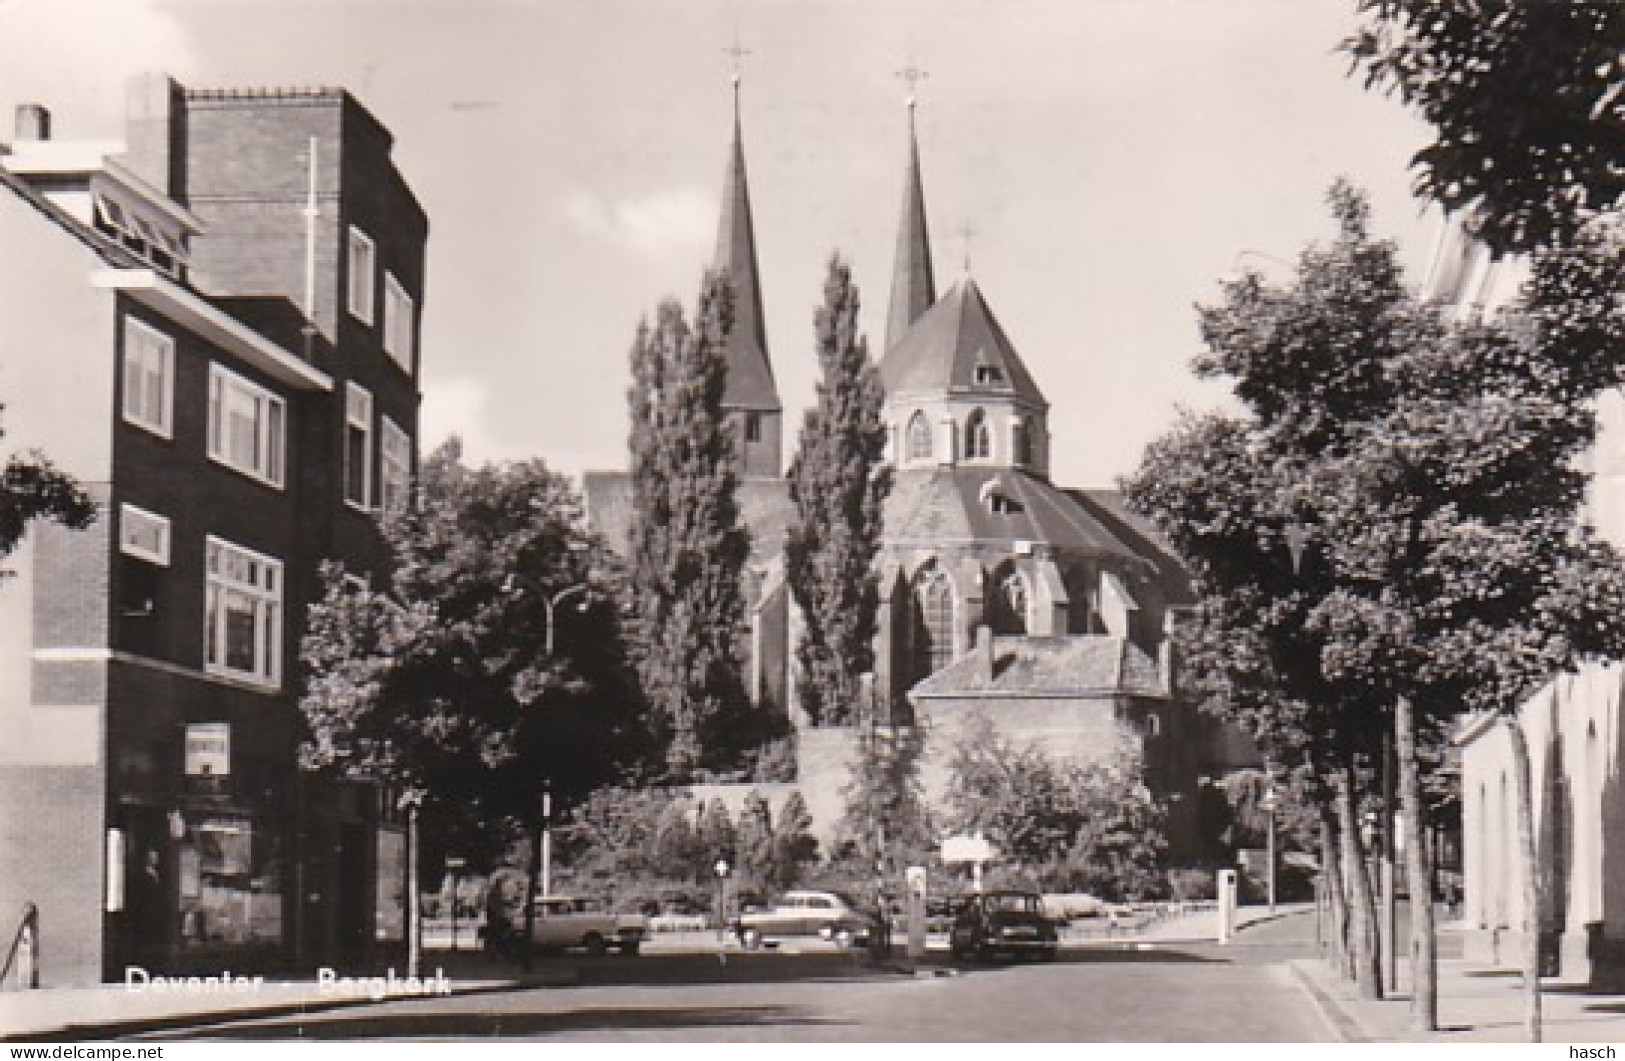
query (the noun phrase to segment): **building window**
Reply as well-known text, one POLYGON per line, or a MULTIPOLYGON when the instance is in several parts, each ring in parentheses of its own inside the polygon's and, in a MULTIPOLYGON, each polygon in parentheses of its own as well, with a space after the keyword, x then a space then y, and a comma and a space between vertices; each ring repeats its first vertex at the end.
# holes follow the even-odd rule
POLYGON ((1011 426, 1013 463, 1024 467, 1033 465, 1033 428, 1030 421, 1024 419, 1013 422, 1011 426))
POLYGON ((206 545, 206 669, 213 673, 224 674, 267 685, 277 685, 280 680, 282 633, 282 563, 210 536, 206 545))
POLYGON ((349 312, 364 323, 371 324, 374 318, 374 300, 376 256, 374 241, 353 226, 349 231, 348 250, 348 280, 347 303, 349 312))
POLYGON ((995 591, 989 602, 989 625, 995 635, 1026 635, 1029 628, 1029 608, 1030 596, 1026 580, 1021 573, 1008 566, 995 575, 995 591))
POLYGON ((384 320, 383 342, 384 348, 409 374, 412 370, 414 353, 414 302, 394 276, 386 272, 385 277, 384 320))
POLYGON ((380 507, 386 513, 395 513, 405 509, 409 497, 411 466, 411 437, 388 417, 383 416, 381 432, 380 507))
POLYGON ((249 476, 279 487, 284 485, 286 410, 283 400, 269 391, 218 365, 211 365, 208 451, 211 458, 249 476))
POLYGON ((966 460, 990 459, 992 454, 990 425, 983 410, 977 408, 969 417, 966 427, 966 460))
POLYGON ((1002 384, 1004 380, 1002 370, 996 365, 985 363, 975 365, 974 380, 977 385, 993 386, 1002 384))
POLYGON ((749 411, 745 413, 744 428, 744 434, 746 442, 759 442, 761 438, 761 416, 759 412, 749 411))
POLYGON ((932 674, 948 664, 953 657, 954 605, 952 586, 945 571, 933 563, 925 566, 914 576, 913 611, 909 647, 911 684, 932 674))
POLYGON ((364 509, 368 507, 371 494, 372 394, 354 383, 348 383, 346 393, 346 422, 344 452, 344 496, 347 504, 364 509))
POLYGON ((931 427, 923 412, 916 412, 909 421, 907 431, 908 459, 913 460, 931 459, 933 448, 931 427))
POLYGON ((124 317, 123 412, 125 420, 166 438, 170 438, 172 429, 174 343, 172 338, 131 317, 124 317))
POLYGON ((170 523, 168 519, 129 504, 121 504, 119 538, 121 552, 156 565, 168 567, 170 561, 170 523))

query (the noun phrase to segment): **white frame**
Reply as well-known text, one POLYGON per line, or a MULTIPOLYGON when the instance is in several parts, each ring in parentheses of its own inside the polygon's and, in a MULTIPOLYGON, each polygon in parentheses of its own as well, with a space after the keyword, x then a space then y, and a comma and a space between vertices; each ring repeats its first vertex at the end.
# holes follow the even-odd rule
POLYGON ((383 314, 383 348, 408 374, 412 372, 415 353, 415 302, 393 273, 386 271, 383 314))
POLYGON ((171 524, 169 519, 126 502, 120 504, 119 531, 119 546, 121 553, 164 567, 170 566, 171 546, 171 524), (139 542, 130 540, 129 531, 134 524, 146 524, 158 533, 158 549, 149 549, 139 542))
POLYGON ((410 496, 411 482, 411 436, 388 416, 384 414, 381 418, 380 447, 380 470, 378 496, 378 508, 384 512, 404 510, 410 496), (399 494, 399 498, 391 499, 392 472, 398 473, 396 484, 399 494))
POLYGON ((210 534, 205 538, 204 665, 206 673, 230 677, 268 687, 280 687, 286 613, 283 605, 285 581, 283 563, 279 560, 210 534), (254 649, 257 667, 246 671, 229 665, 227 612, 224 597, 227 592, 235 592, 255 600, 254 649), (211 568, 210 557, 217 549, 223 554, 233 554, 250 563, 258 565, 259 579, 247 581, 230 577, 223 563, 219 572, 211 568), (211 648, 219 658, 211 658, 211 648))
POLYGON ((286 478, 288 425, 287 403, 281 396, 217 363, 210 364, 207 442, 208 456, 214 461, 255 480, 282 489, 286 478), (226 443, 226 424, 223 418, 227 388, 235 388, 257 403, 265 414, 256 422, 256 443, 268 466, 262 468, 236 461, 226 443), (271 413, 272 408, 278 411, 274 418, 271 413), (273 433, 273 419, 278 425, 273 433))
POLYGON ((377 259, 375 242, 357 227, 349 226, 347 247, 347 263, 348 269, 346 295, 347 309, 352 316, 369 325, 374 322, 376 291, 377 259))
POLYGON ((364 511, 370 510, 373 493, 372 473, 373 455, 373 396, 367 389, 350 380, 346 385, 345 406, 345 421, 341 453, 344 502, 351 507, 364 511), (351 496, 351 460, 350 433, 353 428, 364 433, 361 476, 361 495, 359 500, 351 496), (362 415, 356 415, 359 408, 362 415))
MULTIPOLYGON (((124 421, 166 439, 172 438, 173 422, 175 355, 175 340, 172 336, 130 314, 123 316, 121 370, 121 413, 124 421), (155 351, 161 361, 162 387, 160 421, 156 422, 146 419, 146 408, 132 409, 131 381, 132 359, 138 348, 145 351, 155 351), (137 338, 151 345, 137 345, 137 338)), ((146 396, 146 385, 150 367, 143 361, 140 367, 142 378, 141 391, 144 407, 146 396)))

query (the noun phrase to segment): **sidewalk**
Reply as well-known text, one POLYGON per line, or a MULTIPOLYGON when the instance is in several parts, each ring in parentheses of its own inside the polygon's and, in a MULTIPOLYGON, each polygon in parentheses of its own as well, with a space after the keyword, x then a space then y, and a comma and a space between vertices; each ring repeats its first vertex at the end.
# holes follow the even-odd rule
MULTIPOLYGON (((1440 1031, 1428 1034, 1409 1031, 1409 988, 1406 964, 1401 962, 1399 990, 1389 999, 1375 1001, 1359 999, 1352 985, 1338 977, 1322 959, 1302 959, 1288 965, 1335 1032, 1348 1042, 1524 1042, 1522 980, 1519 971, 1454 958, 1439 961, 1438 990, 1440 1031)), ((1625 995, 1594 993, 1584 985, 1551 978, 1543 981, 1543 1040, 1550 1043, 1625 1042, 1625 995)))

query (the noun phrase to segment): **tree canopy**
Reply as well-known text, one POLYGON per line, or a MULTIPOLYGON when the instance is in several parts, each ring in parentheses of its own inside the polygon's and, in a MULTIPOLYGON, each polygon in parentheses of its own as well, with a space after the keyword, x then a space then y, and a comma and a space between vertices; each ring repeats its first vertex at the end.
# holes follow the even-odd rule
MULTIPOLYGON (((30 522, 36 519, 47 519, 74 529, 86 527, 95 519, 96 511, 94 503, 73 478, 59 470, 43 453, 32 451, 27 453, 10 455, 0 470, 0 562, 12 553, 23 537, 30 522)), ((4 439, 4 431, 0 429, 0 439, 4 439)))

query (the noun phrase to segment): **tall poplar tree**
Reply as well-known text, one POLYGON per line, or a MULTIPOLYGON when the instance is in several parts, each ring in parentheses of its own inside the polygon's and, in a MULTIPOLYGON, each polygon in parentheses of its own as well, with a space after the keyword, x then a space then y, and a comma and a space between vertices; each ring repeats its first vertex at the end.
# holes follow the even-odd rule
POLYGON ((722 406, 727 373, 725 339, 733 323, 733 296, 726 275, 706 274, 691 328, 675 300, 660 305, 654 325, 640 328, 632 350, 633 385, 630 392, 632 503, 630 597, 633 655, 646 700, 666 746, 666 766, 672 780, 687 781, 699 770, 725 765, 750 707, 745 693, 738 645, 744 621, 743 573, 749 541, 740 523, 736 497, 738 474, 736 444, 722 406))
POLYGON ((801 705, 815 725, 842 725, 852 723, 863 693, 862 676, 873 669, 878 589, 873 563, 880 547, 883 502, 891 486, 890 470, 882 462, 887 430, 881 416, 883 393, 877 370, 869 358, 866 339, 858 333, 859 290, 851 281, 850 269, 837 254, 830 257, 822 304, 815 316, 820 375, 816 406, 806 413, 790 475, 790 492, 798 512, 798 523, 790 528, 786 547, 787 579, 805 620, 796 652, 801 671, 798 691, 801 705))

